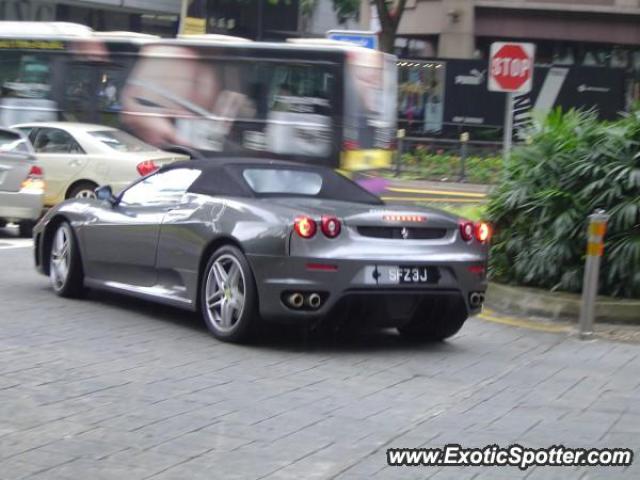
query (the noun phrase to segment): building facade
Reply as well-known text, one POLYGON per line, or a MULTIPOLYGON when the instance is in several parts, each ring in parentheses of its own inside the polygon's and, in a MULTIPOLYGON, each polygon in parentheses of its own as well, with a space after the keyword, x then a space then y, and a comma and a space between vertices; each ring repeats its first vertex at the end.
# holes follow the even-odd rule
MULTIPOLYGON (((568 63, 618 66, 629 65, 635 61, 640 62, 640 57, 637 53, 640 49, 640 0, 408 0, 406 9, 399 26, 397 47, 401 56, 437 56, 443 58, 486 58, 490 44, 494 41, 503 39, 535 42, 537 46, 537 60, 543 63, 568 63)), ((375 9, 368 1, 364 0, 362 20, 365 28, 375 27, 375 9)))
POLYGON ((175 35, 178 24, 181 0, 89 0, 85 1, 77 0, 0 0, 0 20, 37 21, 62 21, 78 23, 86 25, 97 30, 120 31, 132 31, 167 36, 175 35))
MULTIPOLYGON (((184 16, 192 21, 192 33, 207 33, 231 35, 261 41, 282 41, 288 38, 305 36, 312 37, 322 37, 331 29, 357 28, 359 23, 355 20, 345 19, 341 22, 333 8, 333 0, 188 0, 183 7, 185 11, 184 16), (197 22, 198 17, 204 17, 204 22, 197 22)), ((188 27, 182 31, 189 31, 188 27)))
POLYGON ((347 19, 341 22, 334 11, 332 0, 283 0, 276 2, 269 0, 0 0, 0 20, 25 21, 63 21, 83 24, 100 31, 129 31, 174 37, 178 31, 181 14, 201 19, 197 25, 198 33, 213 33, 235 35, 256 40, 283 40, 290 37, 309 36, 324 36, 327 30, 359 27, 357 20, 347 19))

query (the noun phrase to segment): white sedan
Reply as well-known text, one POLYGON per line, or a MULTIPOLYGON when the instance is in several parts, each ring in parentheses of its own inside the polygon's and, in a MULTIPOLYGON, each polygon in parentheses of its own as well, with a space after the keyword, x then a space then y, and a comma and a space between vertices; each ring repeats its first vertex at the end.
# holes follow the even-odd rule
POLYGON ((136 178, 148 174, 165 164, 188 159, 188 156, 162 151, 121 130, 100 125, 65 122, 42 122, 20 124, 12 126, 28 135, 34 147, 38 162, 44 170, 46 186, 44 200, 45 206, 51 206, 69 198, 79 198, 94 197, 94 189, 100 185, 110 185, 115 192, 119 192, 136 178))

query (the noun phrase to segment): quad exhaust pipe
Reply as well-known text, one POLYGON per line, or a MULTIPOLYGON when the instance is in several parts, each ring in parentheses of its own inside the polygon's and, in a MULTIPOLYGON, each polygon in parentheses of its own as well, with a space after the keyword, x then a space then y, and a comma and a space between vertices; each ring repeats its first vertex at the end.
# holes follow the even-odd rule
POLYGON ((320 307, 321 303, 321 298, 319 294, 315 293, 311 293, 307 298, 307 302, 309 306, 313 309, 316 309, 320 307))
POLYGON ((320 294, 315 292, 307 294, 304 294, 300 292, 294 292, 289 294, 285 297, 285 301, 288 306, 295 309, 300 309, 305 306, 309 309, 315 310, 321 307, 322 302, 322 298, 320 294))
POLYGON ((302 294, 300 293, 291 293, 287 298, 287 303, 292 307, 298 309, 302 307, 304 303, 304 298, 302 294))
POLYGON ((469 297, 469 302, 471 307, 476 308, 480 307, 484 302, 485 297, 484 293, 478 292, 472 292, 469 297))

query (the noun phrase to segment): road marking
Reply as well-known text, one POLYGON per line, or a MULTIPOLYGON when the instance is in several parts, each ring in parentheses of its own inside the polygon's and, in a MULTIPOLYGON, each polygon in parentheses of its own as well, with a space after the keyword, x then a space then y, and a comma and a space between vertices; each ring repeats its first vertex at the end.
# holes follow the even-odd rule
POLYGON ((540 322, 507 316, 501 314, 497 314, 489 309, 485 309, 485 311, 476 317, 486 321, 506 325, 551 333, 566 333, 570 331, 570 327, 563 325, 553 325, 540 322))
POLYGON ((446 198, 440 198, 418 197, 397 197, 383 196, 379 197, 384 201, 411 201, 413 202, 418 201, 436 203, 473 203, 477 204, 486 202, 485 200, 475 199, 460 199, 448 197, 446 198))
POLYGON ((0 250, 8 249, 25 248, 33 248, 33 240, 29 239, 4 239, 0 238, 0 250))
POLYGON ((464 192, 459 191, 441 190, 415 189, 409 188, 387 187, 386 190, 391 192, 402 193, 414 193, 432 195, 444 195, 466 197, 480 198, 484 198, 488 195, 486 193, 464 192))

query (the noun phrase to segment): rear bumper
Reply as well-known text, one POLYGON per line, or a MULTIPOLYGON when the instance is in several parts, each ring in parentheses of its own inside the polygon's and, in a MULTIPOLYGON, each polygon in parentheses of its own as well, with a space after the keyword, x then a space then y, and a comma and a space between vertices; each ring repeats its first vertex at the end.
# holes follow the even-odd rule
POLYGON ((30 193, 18 192, 0 192, 0 219, 11 221, 36 220, 41 216, 43 209, 43 195, 30 193))
MULTIPOLYGON (((485 259, 445 263, 433 262, 411 262, 416 266, 437 267, 439 274, 438 282, 426 284, 391 284, 382 282, 375 278, 375 273, 383 270, 379 267, 394 266, 392 262, 376 262, 369 260, 334 260, 293 257, 259 256, 249 254, 248 258, 253 270, 258 291, 260 315, 267 320, 298 321, 311 320, 328 316, 340 303, 351 298, 368 299, 385 302, 390 320, 394 317, 394 306, 400 315, 405 300, 445 295, 454 296, 463 300, 469 316, 480 312, 481 308, 472 308, 469 302, 469 295, 473 292, 484 293, 487 287, 486 274, 473 273, 469 268, 484 265, 485 259), (320 308, 313 309, 307 306, 299 309, 292 308, 283 301, 289 294, 299 292, 306 296, 312 293, 320 294, 322 301, 320 308), (311 263, 335 266, 335 271, 310 270, 307 265, 311 263)), ((407 320, 399 319, 397 324, 407 320)))

